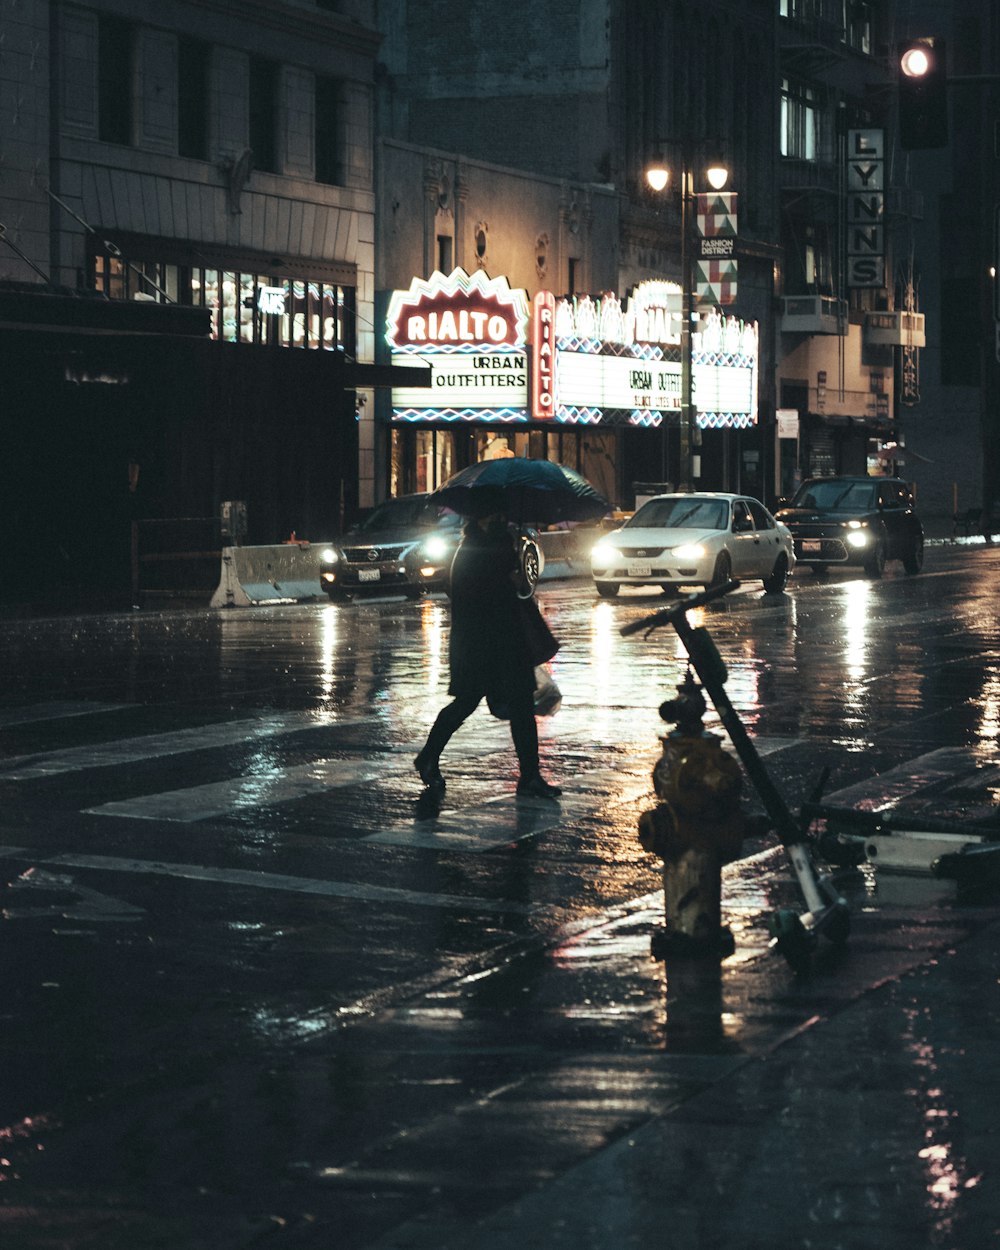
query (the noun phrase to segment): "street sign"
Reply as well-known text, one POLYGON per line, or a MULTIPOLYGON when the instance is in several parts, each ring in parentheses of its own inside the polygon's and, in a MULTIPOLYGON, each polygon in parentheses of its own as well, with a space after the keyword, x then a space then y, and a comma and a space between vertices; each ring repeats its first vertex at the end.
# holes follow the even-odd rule
POLYGON ((716 236, 699 239, 699 256, 703 259, 721 259, 733 257, 735 251, 736 237, 716 236))

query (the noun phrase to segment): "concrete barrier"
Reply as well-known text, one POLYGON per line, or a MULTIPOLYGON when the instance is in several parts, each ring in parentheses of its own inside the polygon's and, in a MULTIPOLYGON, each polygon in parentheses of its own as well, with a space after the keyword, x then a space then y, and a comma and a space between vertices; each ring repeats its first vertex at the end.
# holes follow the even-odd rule
POLYGON ((210 601, 212 608, 295 602, 319 597, 322 593, 320 582, 320 556, 327 543, 287 543, 271 546, 223 547, 220 582, 210 601))

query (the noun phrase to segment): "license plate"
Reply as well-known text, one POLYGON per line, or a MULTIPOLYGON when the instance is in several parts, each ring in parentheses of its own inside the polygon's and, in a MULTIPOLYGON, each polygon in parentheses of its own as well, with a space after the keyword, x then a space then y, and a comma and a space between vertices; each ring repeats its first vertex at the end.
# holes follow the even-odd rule
POLYGON ((821 552, 822 544, 820 540, 802 540, 801 546, 803 552, 821 552))
POLYGON ((376 582, 380 580, 380 570, 376 568, 374 569, 360 569, 358 572, 358 578, 359 582, 376 582))
POLYGON ((629 563, 627 566, 627 575, 631 577, 647 577, 651 576, 651 566, 648 564, 635 564, 629 563))

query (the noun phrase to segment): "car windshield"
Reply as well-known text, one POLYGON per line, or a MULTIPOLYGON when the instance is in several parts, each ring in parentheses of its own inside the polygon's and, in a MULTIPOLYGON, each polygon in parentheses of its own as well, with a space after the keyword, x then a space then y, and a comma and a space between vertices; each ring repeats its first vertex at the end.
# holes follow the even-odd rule
POLYGON ((690 528, 724 530, 728 527, 729 507, 726 501, 691 497, 652 499, 641 507, 626 524, 625 528, 690 528))
POLYGON ((863 482, 845 482, 841 480, 831 479, 827 481, 815 481, 803 483, 791 502, 791 507, 817 509, 827 511, 861 511, 874 509, 875 500, 875 485, 863 482))
POLYGON ((457 515, 425 499, 396 498, 388 500, 377 506, 357 527, 357 532, 368 533, 377 531, 427 529, 460 522, 457 515))

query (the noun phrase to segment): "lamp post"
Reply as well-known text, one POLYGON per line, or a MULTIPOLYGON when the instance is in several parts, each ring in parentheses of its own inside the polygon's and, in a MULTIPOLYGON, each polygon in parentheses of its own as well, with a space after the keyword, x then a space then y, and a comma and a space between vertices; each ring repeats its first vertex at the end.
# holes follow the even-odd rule
MULTIPOLYGON (((692 441, 696 423, 693 400, 693 384, 692 357, 693 353, 692 320, 695 305, 692 277, 692 234, 694 199, 694 180, 693 159, 688 146, 683 144, 680 175, 681 215, 680 261, 682 298, 680 343, 681 357, 681 404, 679 420, 679 490, 693 490, 692 477, 701 475, 693 473, 692 441)), ((656 193, 664 191, 670 180, 670 168, 660 156, 646 168, 647 185, 656 193)), ((713 190, 722 191, 728 180, 729 170, 718 161, 704 168, 705 177, 713 190)))

